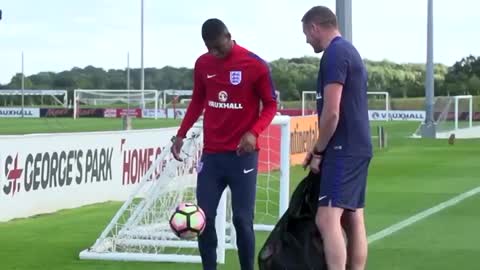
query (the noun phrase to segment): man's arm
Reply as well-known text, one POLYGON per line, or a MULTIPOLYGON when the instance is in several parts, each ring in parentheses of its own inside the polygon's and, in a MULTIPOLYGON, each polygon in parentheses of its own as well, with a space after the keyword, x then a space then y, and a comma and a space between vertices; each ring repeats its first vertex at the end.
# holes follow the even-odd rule
POLYGON ((277 99, 275 91, 275 87, 268 66, 262 65, 261 75, 260 76, 255 84, 255 87, 259 94, 262 104, 262 109, 259 118, 251 129, 250 132, 257 137, 258 137, 261 132, 265 130, 267 126, 271 123, 277 111, 277 99))
POLYGON ((192 98, 180 127, 177 133, 177 137, 185 138, 188 131, 198 119, 202 112, 204 108, 205 99, 206 95, 206 90, 201 77, 201 73, 198 66, 198 61, 197 61, 194 68, 194 84, 193 89, 192 98))
POLYGON ((324 104, 321 115, 319 123, 319 137, 317 141, 315 149, 317 152, 321 152, 326 149, 327 145, 334 133, 337 127, 339 119, 340 111, 340 103, 343 89, 343 85, 338 83, 332 83, 327 85, 326 86, 324 92, 324 104))
POLYGON ((348 63, 348 55, 343 51, 341 47, 334 47, 325 57, 325 84, 323 98, 323 107, 319 123, 319 137, 315 147, 316 152, 323 152, 326 148, 336 129, 339 121, 340 113, 340 106, 343 89, 347 75, 348 63))
POLYGON ((254 84, 254 87, 258 94, 260 98, 262 107, 259 117, 250 130, 243 135, 238 146, 237 150, 237 154, 241 154, 245 152, 249 152, 254 151, 257 139, 261 132, 270 124, 276 113, 277 108, 277 104, 274 84, 271 78, 270 72, 266 64, 261 66, 259 70, 259 74, 261 74, 257 80, 254 84))

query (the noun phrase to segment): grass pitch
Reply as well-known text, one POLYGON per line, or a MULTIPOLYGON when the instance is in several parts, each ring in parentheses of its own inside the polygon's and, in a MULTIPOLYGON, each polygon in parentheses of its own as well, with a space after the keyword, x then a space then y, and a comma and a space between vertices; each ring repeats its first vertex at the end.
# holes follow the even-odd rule
MULTIPOLYGON (((70 132, 108 131, 123 130, 123 123, 121 118, 80 118, 76 119, 68 118, 0 118, 0 135, 12 135, 32 133, 47 133, 70 132)), ((132 118, 132 125, 133 129, 159 128, 176 126, 180 124, 180 120, 176 119, 162 119, 132 118)))
MULTIPOLYGON (((479 156, 480 143, 479 139, 457 140, 455 145, 448 145, 447 140, 407 139, 417 127, 419 123, 399 122, 377 123, 371 128, 375 136, 375 125, 381 124, 385 126, 389 136, 388 149, 375 149, 375 155, 371 164, 368 183, 366 217, 368 234, 370 235, 473 188, 480 186, 479 156)), ((87 270, 100 269, 104 270, 123 269, 127 270, 158 269, 194 270, 202 267, 197 264, 147 263, 129 262, 85 261, 77 259, 79 252, 92 244, 120 206, 118 201, 87 206, 70 210, 65 210, 52 214, 0 223, 0 269, 7 270, 47 269, 52 270, 87 270)), ((480 203, 480 195, 475 195, 451 207, 409 226, 370 245, 369 254, 368 269, 388 270, 430 269, 434 270, 467 269, 477 269, 476 259, 480 251, 478 228, 480 228, 480 221, 477 208, 480 203)), ((106 122, 89 119, 79 125, 59 121, 57 127, 63 131, 68 127, 73 130, 82 130, 86 125, 91 131, 95 127, 106 128, 106 122)), ((227 263, 218 269, 231 270, 239 269, 236 252, 230 250, 227 254, 227 263)), ((291 167, 291 191, 306 173, 300 167, 291 167)), ((15 133, 26 129, 22 120, 7 129, 2 123, 2 135, 7 130, 15 133)), ((32 122, 29 129, 35 132, 41 132, 46 124, 32 122)), ((267 233, 257 233, 257 252, 265 240, 267 233)), ((172 124, 153 120, 144 124, 154 127, 172 124)), ((121 127, 121 122, 116 123, 112 122, 111 127, 121 127)), ((143 124, 139 121, 137 127, 143 124)))

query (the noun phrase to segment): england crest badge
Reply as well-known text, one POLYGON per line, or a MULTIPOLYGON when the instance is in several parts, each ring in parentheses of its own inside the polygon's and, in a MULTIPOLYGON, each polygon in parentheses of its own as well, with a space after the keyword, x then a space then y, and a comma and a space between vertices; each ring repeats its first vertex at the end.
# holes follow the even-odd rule
POLYGON ((242 77, 242 72, 240 71, 230 71, 230 81, 232 85, 237 85, 241 83, 242 77))

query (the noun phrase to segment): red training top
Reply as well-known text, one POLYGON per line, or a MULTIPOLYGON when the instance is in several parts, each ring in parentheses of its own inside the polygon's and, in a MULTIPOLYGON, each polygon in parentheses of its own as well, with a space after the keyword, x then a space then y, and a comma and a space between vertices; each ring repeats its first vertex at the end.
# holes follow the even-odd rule
POLYGON ((208 53, 202 55, 197 59, 194 69, 194 87, 191 101, 177 135, 183 138, 205 109, 203 124, 204 136, 204 151, 212 153, 236 150, 242 136, 249 131, 257 137, 271 122, 276 113, 277 105, 275 89, 267 63, 255 54, 240 46, 235 44, 228 56, 222 59, 216 57, 208 53))

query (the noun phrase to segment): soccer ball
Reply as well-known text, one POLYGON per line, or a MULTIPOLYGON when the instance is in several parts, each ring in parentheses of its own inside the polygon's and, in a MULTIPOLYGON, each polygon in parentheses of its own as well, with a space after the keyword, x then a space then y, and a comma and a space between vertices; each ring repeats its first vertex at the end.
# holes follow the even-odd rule
POLYGON ((176 236, 182 239, 193 239, 200 235, 203 231, 205 227, 206 223, 206 219, 205 215, 203 211, 198 205, 191 203, 182 203, 177 206, 175 210, 172 214, 169 221, 170 226, 172 230, 176 236))

